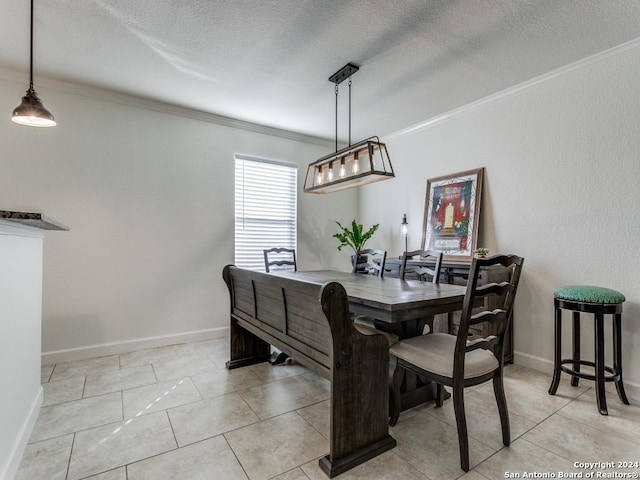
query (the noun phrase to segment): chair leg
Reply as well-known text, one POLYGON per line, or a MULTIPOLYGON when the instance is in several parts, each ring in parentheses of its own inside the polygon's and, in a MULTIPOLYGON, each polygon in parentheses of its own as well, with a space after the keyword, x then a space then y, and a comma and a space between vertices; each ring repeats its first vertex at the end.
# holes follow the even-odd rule
POLYGON ((463 471, 469 471, 469 453, 468 436, 464 403, 464 386, 460 383, 454 383, 452 391, 455 416, 458 434, 460 457, 460 464, 463 471))
POLYGON ((596 388, 596 396, 598 409, 601 415, 608 415, 606 401, 605 380, 604 357, 604 316, 601 312, 594 315, 595 329, 595 366, 596 388))
POLYGON ((619 377, 614 383, 620 400, 625 404, 630 405, 624 389, 622 373, 622 364, 621 341, 621 314, 615 314, 613 317, 613 368, 619 377))
MULTIPOLYGON (((580 312, 574 310, 573 315, 573 325, 572 348, 573 370, 576 372, 580 372, 580 361, 581 357, 580 340, 580 312)), ((572 376, 571 381, 571 385, 575 387, 579 384, 579 376, 572 376)))
POLYGON ((555 395, 559 384, 561 372, 561 361, 562 329, 561 321, 562 319, 562 310, 559 308, 555 308, 555 326, 554 349, 554 370, 552 382, 548 392, 551 395, 555 395))
POLYGON ((444 387, 442 384, 438 383, 436 386, 436 407, 442 407, 444 402, 444 387))
POLYGON ((494 392, 499 412, 501 424, 503 444, 506 446, 510 446, 510 424, 503 380, 502 372, 493 377, 493 384, 494 392))
POLYGON ((390 409, 390 413, 389 426, 396 426, 399 417, 401 406, 400 390, 403 370, 398 364, 398 358, 390 354, 389 371, 389 387, 390 409))

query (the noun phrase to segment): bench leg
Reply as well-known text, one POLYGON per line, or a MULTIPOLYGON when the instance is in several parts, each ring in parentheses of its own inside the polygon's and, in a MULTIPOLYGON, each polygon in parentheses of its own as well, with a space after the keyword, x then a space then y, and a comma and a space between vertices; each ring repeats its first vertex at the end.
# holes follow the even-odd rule
POLYGON ((250 332, 238 325, 237 320, 231 317, 230 330, 230 359, 226 364, 227 369, 233 369, 267 361, 270 356, 270 345, 266 342, 250 332))
POLYGON ((389 365, 388 342, 380 335, 352 335, 348 342, 352 350, 344 349, 337 341, 333 351, 332 385, 330 406, 331 412, 330 427, 329 454, 318 461, 321 469, 328 477, 334 477, 396 446, 396 440, 389 435, 389 365))

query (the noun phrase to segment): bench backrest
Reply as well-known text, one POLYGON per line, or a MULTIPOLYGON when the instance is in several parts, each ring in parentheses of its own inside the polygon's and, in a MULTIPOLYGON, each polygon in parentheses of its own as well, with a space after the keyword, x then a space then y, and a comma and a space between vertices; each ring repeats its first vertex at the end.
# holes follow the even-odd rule
POLYGON ((351 321, 348 314, 348 297, 339 283, 333 282, 321 285, 234 267, 227 266, 223 275, 231 293, 231 315, 241 322, 241 326, 257 334, 254 329, 259 329, 262 337, 267 336, 270 343, 326 378, 330 378, 333 337, 347 338, 346 330, 351 330, 351 321))

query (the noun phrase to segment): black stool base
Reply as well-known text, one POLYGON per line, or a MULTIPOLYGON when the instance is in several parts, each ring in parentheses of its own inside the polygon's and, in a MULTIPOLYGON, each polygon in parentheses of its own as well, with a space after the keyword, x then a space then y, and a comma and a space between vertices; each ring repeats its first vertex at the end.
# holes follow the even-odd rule
POLYGON ((621 333, 621 320, 622 304, 599 304, 564 300, 555 298, 555 331, 554 372, 552 382, 548 392, 551 396, 556 394, 562 372, 572 375, 571 386, 577 386, 580 378, 595 382, 597 403, 600 414, 608 415, 606 400, 605 382, 615 382, 618 397, 625 404, 629 404, 624 388, 622 377, 621 333), (580 312, 594 313, 595 345, 595 362, 580 359, 580 312), (563 360, 561 351, 562 323, 562 309, 571 310, 573 314, 572 358, 563 360), (604 365, 604 314, 611 314, 613 319, 613 353, 614 363, 613 367, 604 365), (582 365, 595 368, 595 374, 589 374, 579 371, 582 365), (563 365, 573 365, 571 368, 563 365))

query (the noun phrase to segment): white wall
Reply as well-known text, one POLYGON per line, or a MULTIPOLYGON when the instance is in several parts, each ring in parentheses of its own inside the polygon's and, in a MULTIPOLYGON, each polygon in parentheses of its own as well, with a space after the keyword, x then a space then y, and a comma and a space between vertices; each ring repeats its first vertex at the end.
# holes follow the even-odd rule
POLYGON ((42 400, 42 389, 40 385, 40 361, 42 285, 42 256, 43 248, 42 233, 34 229, 12 225, 0 220, 0 386, 0 479, 13 478, 34 424, 37 418, 42 400))
MULTIPOLYGON (((369 223, 381 221, 381 235, 388 239, 391 254, 402 251, 398 228, 403 213, 407 212, 411 230, 409 248, 419 248, 427 178, 485 166, 479 245, 488 247, 492 253, 515 253, 525 257, 525 266, 516 304, 515 329, 516 362, 549 371, 553 354, 553 289, 565 284, 595 284, 619 290, 626 295, 623 317, 623 362, 626 381, 640 387, 640 251, 638 247, 640 234, 640 81, 640 42, 633 48, 621 48, 557 72, 529 85, 458 110, 413 132, 400 132, 385 138, 398 178, 360 190, 360 217, 369 223)), ((585 324, 583 335, 589 337, 592 329, 585 324)), ((585 353, 592 350, 590 341, 582 346, 585 353)))
POLYGON ((44 353, 74 351, 97 345, 113 344, 228 327, 228 292, 220 275, 225 264, 233 263, 233 165, 235 153, 276 159, 299 164, 300 197, 299 202, 298 257, 301 268, 342 267, 343 258, 336 252, 333 220, 354 217, 357 207, 357 192, 349 191, 329 196, 302 195, 302 185, 306 164, 332 150, 332 142, 319 145, 212 123, 203 115, 181 115, 184 111, 89 89, 80 89, 51 81, 36 82, 37 92, 59 122, 53 129, 32 129, 14 124, 7 119, 25 91, 27 76, 0 71, 0 112, 5 112, 6 121, 0 122, 0 173, 0 210, 40 211, 69 226, 71 231, 48 237, 45 252, 42 348, 44 353))

